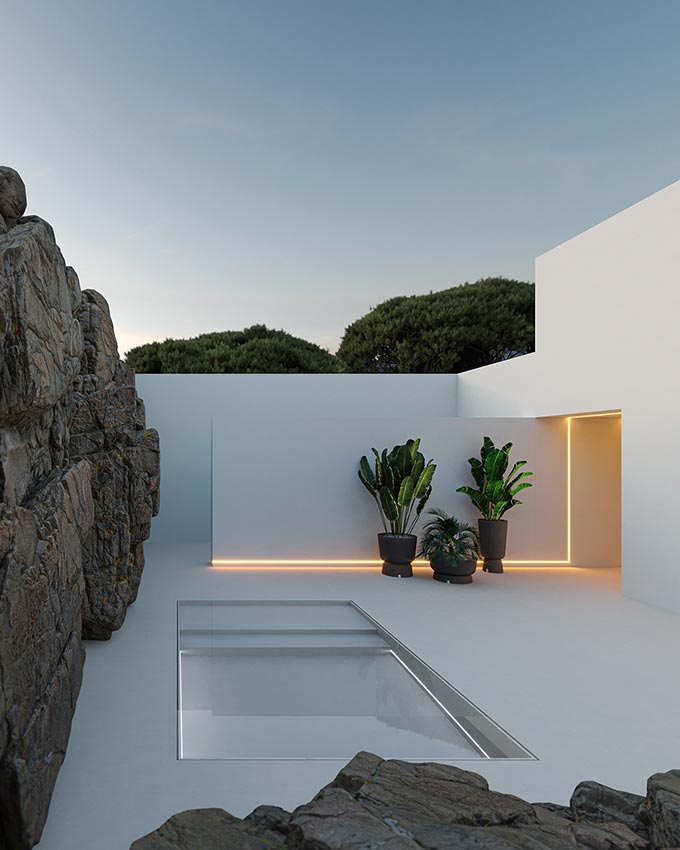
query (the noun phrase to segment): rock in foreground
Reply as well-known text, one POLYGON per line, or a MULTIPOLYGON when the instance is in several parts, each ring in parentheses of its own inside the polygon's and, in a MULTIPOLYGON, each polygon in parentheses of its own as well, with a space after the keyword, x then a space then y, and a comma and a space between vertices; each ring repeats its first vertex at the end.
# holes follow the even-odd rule
POLYGON ((387 760, 362 751, 313 800, 289 813, 275 807, 260 806, 242 821, 219 809, 193 810, 172 817, 156 831, 134 842, 129 850, 295 850, 453 850, 623 850, 657 850, 680 847, 680 770, 650 777, 646 799, 592 782, 579 784, 568 807, 547 803, 531 804, 513 796, 492 791, 482 776, 448 765, 387 760))
POLYGON ((645 801, 646 814, 649 820, 649 828, 654 848, 680 848, 680 770, 673 770, 668 772, 655 774, 649 778, 647 786, 647 795, 645 801))

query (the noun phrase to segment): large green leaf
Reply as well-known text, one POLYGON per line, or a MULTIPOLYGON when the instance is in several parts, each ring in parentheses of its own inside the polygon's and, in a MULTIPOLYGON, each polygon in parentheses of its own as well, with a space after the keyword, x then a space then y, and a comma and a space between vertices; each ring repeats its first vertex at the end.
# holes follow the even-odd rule
POLYGON ((360 469, 366 484, 371 486, 372 489, 376 490, 376 479, 374 473, 366 456, 362 456, 360 463, 360 469))
POLYGON ((396 522, 399 516, 399 510, 390 490, 384 486, 380 490, 380 500, 385 514, 390 522, 396 522))
POLYGON ((430 498, 432 493, 432 488, 431 486, 427 488, 425 493, 418 503, 416 509, 416 515, 419 516, 422 512, 430 498))
POLYGON ((399 474, 399 478, 403 479, 408 475, 411 465, 411 453, 407 444, 400 447, 398 452, 394 461, 394 466, 399 474))
POLYGON ((419 517, 429 500, 432 492, 432 488, 428 487, 424 494, 418 502, 416 508, 416 514, 406 532, 411 534, 417 522, 419 517))
POLYGON ((485 477, 483 464, 478 458, 470 458, 469 463, 471 468, 471 472, 477 486, 481 489, 484 485, 484 481, 485 477))
POLYGON ((508 475, 509 478, 513 477, 517 472, 522 467, 528 463, 525 459, 521 461, 517 461, 512 468, 508 475))
MULTIPOLYGON (((534 475, 529 471, 525 471, 520 473, 513 478, 508 477, 506 480, 506 489, 510 490, 517 482, 526 477, 534 475)), ((530 483, 528 486, 532 486, 530 483)))
POLYGON ((399 506, 404 507, 408 506, 411 502, 413 498, 414 483, 412 476, 406 476, 401 483, 398 496, 397 502, 399 506))
POLYGON ((488 453, 484 462, 484 471, 487 479, 492 481, 501 478, 507 469, 508 463, 508 456, 500 449, 494 449, 488 453))
POLYGON ((419 453, 419 449, 421 438, 418 438, 414 440, 409 440, 407 443, 409 446, 411 454, 411 458, 412 462, 415 462, 416 458, 419 453))
POLYGON ((375 488, 366 479, 363 474, 361 470, 359 470, 358 475, 363 485, 374 498, 376 497, 375 488))
POLYGON ((374 448, 371 449, 375 457, 375 474, 376 484, 379 488, 383 483, 383 476, 382 465, 378 451, 374 448))
POLYGON ((504 500, 498 502, 494 504, 493 509, 492 518, 496 519, 500 519, 503 515, 511 506, 510 500, 504 500))
POLYGON ((470 487, 468 485, 457 488, 456 492, 459 492, 469 496, 473 504, 480 512, 484 518, 489 518, 489 501, 483 490, 470 487))
POLYGON ((413 494, 414 499, 419 499, 424 495, 432 480, 432 478, 436 469, 436 464, 429 462, 419 477, 414 489, 413 494))
POLYGON ((502 479, 497 479, 488 482, 485 492, 485 494, 490 502, 496 502, 501 500, 504 496, 506 491, 502 479))
POLYGON ((383 485, 393 491, 395 486, 394 476, 391 464, 389 460, 387 451, 385 448, 383 451, 381 460, 383 473, 383 485))
POLYGON ((473 504, 480 512, 484 518, 489 518, 492 511, 489 501, 485 494, 478 491, 471 491, 470 497, 473 504))
POLYGON ((416 483, 422 473, 425 466, 425 460, 422 454, 418 453, 417 457, 413 463, 410 474, 414 481, 416 483))
POLYGON ((532 484, 529 482, 523 482, 514 487, 509 493, 509 495, 514 497, 516 493, 520 492, 521 490, 532 487, 532 484))
POLYGON ((497 518, 501 518, 505 512, 516 505, 524 504, 520 500, 514 499, 510 499, 508 502, 504 503, 503 507, 499 514, 497 518))
POLYGON ((495 450, 494 444, 490 437, 485 436, 483 440, 483 444, 480 451, 480 455, 482 464, 484 464, 487 456, 490 452, 495 450))

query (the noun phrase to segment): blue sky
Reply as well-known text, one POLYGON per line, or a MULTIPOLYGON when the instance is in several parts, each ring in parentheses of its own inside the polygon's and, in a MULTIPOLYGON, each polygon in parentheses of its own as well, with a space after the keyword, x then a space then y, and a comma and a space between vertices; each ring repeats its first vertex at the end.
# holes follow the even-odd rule
POLYGON ((29 211, 51 221, 67 261, 78 270, 83 287, 95 287, 109 299, 122 350, 143 341, 267 323, 335 349, 345 327, 379 302, 395 295, 425 292, 494 274, 532 280, 535 256, 680 177, 680 60, 677 45, 680 5, 676 0, 421 0, 414 2, 371 0, 244 0, 236 3, 108 0, 1 2, 4 92, 0 112, 0 162, 18 168, 28 184, 29 211))

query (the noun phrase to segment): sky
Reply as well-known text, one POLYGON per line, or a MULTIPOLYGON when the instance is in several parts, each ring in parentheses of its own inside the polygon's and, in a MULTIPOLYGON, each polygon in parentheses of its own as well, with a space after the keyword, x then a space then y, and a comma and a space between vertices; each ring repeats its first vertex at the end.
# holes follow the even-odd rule
POLYGON ((680 178, 680 2, 676 0, 287 0, 114 0, 0 0, 3 78, 0 111, 0 163, 16 168, 26 180, 30 212, 51 222, 67 262, 77 269, 83 288, 96 288, 109 300, 121 351, 143 342, 265 323, 335 350, 346 327, 378 303, 396 295, 423 293, 498 274, 533 281, 535 256, 680 178))

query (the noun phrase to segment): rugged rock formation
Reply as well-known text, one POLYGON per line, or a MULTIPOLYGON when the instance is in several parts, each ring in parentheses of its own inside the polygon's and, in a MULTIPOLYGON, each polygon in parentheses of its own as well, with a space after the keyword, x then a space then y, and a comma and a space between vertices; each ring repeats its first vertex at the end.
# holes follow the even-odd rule
POLYGON ((631 793, 613 789, 596 782, 582 782, 575 789, 570 801, 570 809, 576 821, 595 823, 617 822, 622 823, 645 838, 649 838, 647 825, 649 821, 645 798, 631 793))
POLYGON ((675 848, 680 847, 680 770, 673 770, 668 772, 655 774, 649 778, 647 786, 647 795, 644 802, 644 806, 649 820, 649 829, 654 848, 675 848))
POLYGON ((84 654, 83 637, 106 638, 123 623, 127 607, 135 599, 143 564, 142 541, 148 537, 151 517, 158 510, 159 450, 157 432, 145 429, 143 404, 134 391, 134 376, 118 358, 116 341, 106 301, 97 292, 81 291, 76 273, 65 264, 50 225, 36 217, 22 217, 27 203, 23 182, 14 170, 0 167, 0 847, 27 849, 39 840, 56 776, 63 759, 81 681, 84 654))
POLYGON ((366 752, 359 753, 312 801, 289 813, 275 807, 260 806, 242 821, 220 809, 191 810, 174 816, 154 832, 134 842, 129 850, 324 850, 365 850, 379 847, 384 850, 468 850, 641 850, 661 850, 680 847, 680 770, 650 777, 646 798, 587 781, 576 788, 569 807, 546 803, 531 804, 513 796, 491 791, 483 776, 451 766, 431 763, 419 764, 385 760, 366 752))
POLYGON ((0 167, 0 235, 15 226, 18 220, 24 213, 27 205, 25 185, 19 174, 13 169, 8 167, 0 167))
POLYGON ((86 593, 83 614, 84 637, 106 639, 123 624, 128 605, 135 601, 144 564, 143 541, 149 537, 151 518, 158 512, 159 486, 159 444, 157 432, 145 428, 144 407, 135 390, 134 373, 118 359, 116 340, 106 300, 96 292, 85 289, 77 313, 84 341, 81 372, 75 383, 70 412, 70 444, 69 455, 71 462, 88 459, 92 469, 94 508, 94 523, 84 542, 84 572, 86 593))

